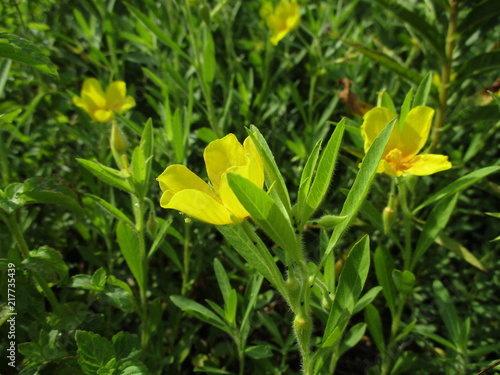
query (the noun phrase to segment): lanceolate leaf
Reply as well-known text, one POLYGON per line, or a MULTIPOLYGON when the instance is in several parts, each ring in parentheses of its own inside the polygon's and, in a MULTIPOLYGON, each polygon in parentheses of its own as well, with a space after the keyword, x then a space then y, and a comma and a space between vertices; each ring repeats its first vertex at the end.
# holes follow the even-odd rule
POLYGON ((139 286, 144 285, 145 278, 143 265, 144 259, 140 253, 139 244, 139 238, 136 231, 122 221, 118 221, 116 233, 120 249, 130 270, 134 276, 139 286))
POLYGON ((362 165, 345 201, 341 212, 339 216, 347 216, 348 218, 337 225, 334 230, 331 236, 326 250, 319 268, 320 269, 340 238, 354 218, 362 204, 369 190, 372 181, 375 176, 378 165, 396 120, 392 120, 380 134, 376 138, 363 160, 362 165))
POLYGON ((444 47, 444 41, 441 36, 441 32, 430 24, 415 11, 411 11, 394 1, 390 0, 377 0, 375 1, 387 9, 392 12, 395 17, 408 24, 430 44, 441 61, 445 61, 446 59, 444 47))

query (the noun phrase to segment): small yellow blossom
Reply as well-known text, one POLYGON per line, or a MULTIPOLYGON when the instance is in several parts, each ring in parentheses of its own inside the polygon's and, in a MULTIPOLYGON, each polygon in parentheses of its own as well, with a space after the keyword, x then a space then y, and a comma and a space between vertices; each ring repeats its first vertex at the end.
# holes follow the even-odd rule
MULTIPOLYGON (((418 106, 409 111, 405 119, 403 128, 400 130, 399 124, 395 124, 389 140, 383 153, 382 159, 378 167, 377 173, 385 173, 392 176, 398 176, 409 174, 421 176, 428 175, 451 168, 451 164, 448 160, 448 156, 432 154, 417 155, 425 144, 428 138, 434 112, 432 108, 425 106, 418 106)), ((364 147, 366 153, 376 137, 390 121, 397 117, 389 109, 382 107, 376 107, 366 113, 363 117, 364 121, 361 127, 361 134, 364 141, 364 147)))
POLYGON ((101 122, 111 122, 114 118, 114 111, 120 114, 135 106, 136 102, 132 96, 126 96, 126 84, 122 81, 114 81, 107 87, 106 92, 103 91, 100 82, 94 78, 89 78, 84 81, 81 93, 81 97, 73 97, 73 103, 87 112, 94 121, 101 122))
POLYGON ((215 225, 238 224, 250 215, 241 204, 229 186, 227 178, 228 173, 235 173, 246 178, 262 189, 264 181, 264 171, 261 157, 251 138, 247 137, 242 146, 233 133, 228 135, 209 144, 204 151, 204 158, 208 176, 211 182, 211 186, 183 165, 171 165, 157 178, 163 193, 160 200, 160 205, 164 208, 177 210, 199 220, 215 225))
POLYGON ((270 40, 273 45, 277 45, 279 41, 285 37, 288 33, 299 26, 300 21, 299 6, 296 0, 287 1, 283 0, 274 8, 273 8, 271 3, 267 2, 260 8, 259 15, 265 20, 268 27, 272 30, 273 34, 270 39, 270 40))

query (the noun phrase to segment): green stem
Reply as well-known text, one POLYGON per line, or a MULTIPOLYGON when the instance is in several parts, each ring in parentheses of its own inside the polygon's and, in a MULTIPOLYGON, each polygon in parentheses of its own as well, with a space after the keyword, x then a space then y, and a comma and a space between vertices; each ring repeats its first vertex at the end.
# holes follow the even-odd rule
MULTIPOLYGON (((22 231, 14 215, 10 215, 1 213, 0 215, 6 224, 9 230, 15 239, 21 254, 24 259, 29 259, 30 257, 29 248, 27 244, 22 231)), ((46 280, 39 274, 35 271, 32 272, 33 278, 38 285, 42 290, 54 311, 59 305, 59 303, 56 297, 50 288, 46 280)))
POLYGON ((439 106, 436 112, 436 119, 432 134, 430 150, 431 153, 436 147, 438 143, 442 127, 445 123, 448 97, 448 93, 452 68, 453 56, 453 51, 456 39, 456 33, 458 14, 458 0, 450 0, 450 19, 446 36, 445 55, 446 59, 442 66, 441 77, 441 83, 439 91, 439 106))
POLYGON ((404 270, 410 270, 411 266, 412 250, 412 228, 411 224, 412 220, 412 216, 411 212, 408 207, 406 183, 404 178, 398 178, 397 182, 399 190, 399 196, 404 219, 405 237, 405 243, 403 255, 404 266, 404 270))
POLYGON ((137 232, 139 241, 139 251, 144 278, 140 284, 139 282, 140 300, 142 321, 141 342, 143 348, 146 349, 149 339, 149 328, 147 298, 147 279, 148 271, 146 253, 145 244, 144 221, 144 200, 139 199, 136 195, 131 195, 132 204, 135 221, 135 228, 137 232))
POLYGON ((185 221, 184 230, 183 256, 182 286, 181 287, 181 295, 186 295, 188 291, 190 283, 189 281, 190 267, 191 254, 190 235, 190 223, 185 221))

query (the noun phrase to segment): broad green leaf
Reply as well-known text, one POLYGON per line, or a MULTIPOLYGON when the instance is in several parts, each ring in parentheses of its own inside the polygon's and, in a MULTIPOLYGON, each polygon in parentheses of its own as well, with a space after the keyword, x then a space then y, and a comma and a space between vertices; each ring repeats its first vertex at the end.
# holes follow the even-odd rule
POLYGON ((178 54, 187 60, 187 62, 192 63, 191 58, 169 37, 167 33, 163 31, 161 27, 157 25, 155 21, 150 19, 150 18, 139 10, 130 4, 126 2, 124 4, 133 15, 147 28, 157 36, 159 40, 169 47, 178 54))
POLYGON ((415 10, 411 11, 393 0, 376 0, 376 2, 383 6, 393 14, 397 18, 401 21, 410 25, 412 29, 422 36, 429 44, 442 62, 446 60, 445 49, 445 44, 441 33, 434 25, 430 24, 415 10))
POLYGON ((22 264, 25 268, 36 272, 41 275, 44 279, 50 283, 60 282, 68 277, 68 267, 64 261, 61 253, 47 246, 43 246, 36 250, 30 251, 30 257, 22 262, 22 264))
POLYGON ((361 311, 368 305, 372 303, 374 299, 378 296, 379 292, 383 289, 381 286, 376 286, 371 289, 362 296, 357 302, 353 311, 353 315, 361 311))
POLYGON ((92 332, 82 331, 76 331, 76 341, 78 348, 78 361, 86 375, 97 375, 99 370, 105 366, 112 359, 116 357, 116 354, 112 345, 106 338, 92 332))
POLYGON ((151 373, 148 369, 145 364, 137 360, 126 360, 119 363, 118 368, 109 374, 111 375, 151 375, 151 373))
POLYGON ((340 345, 339 350, 338 357, 342 356, 345 352, 357 345, 364 335, 367 327, 366 323, 361 322, 353 326, 346 334, 340 345))
POLYGON ((244 353, 251 358, 256 359, 261 359, 268 358, 273 356, 270 345, 259 345, 255 346, 252 346, 246 347, 244 353))
POLYGON ((356 243, 349 253, 340 276, 334 299, 323 338, 323 347, 325 347, 325 342, 336 328, 340 328, 340 335, 344 331, 345 325, 340 323, 341 316, 345 314, 352 315, 356 304, 363 288, 368 273, 370 262, 370 253, 368 236, 364 236, 361 240, 356 243))
POLYGON ((43 53, 39 47, 27 40, 19 37, 15 35, 4 32, 0 32, 0 57, 6 58, 32 66, 46 74, 54 76, 58 76, 57 70, 57 66, 52 63, 47 55, 43 53))
POLYGON ((95 195, 88 193, 87 193, 83 196, 91 198, 94 201, 104 210, 112 215, 116 218, 133 227, 134 227, 134 224, 123 212, 113 205, 109 203, 103 199, 95 195))
POLYGON ((133 294, 130 288, 127 284, 111 275, 107 279, 107 283, 104 289, 101 294, 101 298, 106 302, 126 313, 130 313, 135 310, 136 304, 135 299, 133 294))
POLYGON ((440 280, 434 280, 433 285, 433 289, 437 304, 439 313, 443 321, 448 332, 449 336, 454 344, 459 343, 461 338, 461 329, 460 324, 461 322, 459 318, 455 307, 452 299, 449 293, 440 280))
POLYGON ((317 208, 325 196, 331 181, 335 168, 336 161, 345 127, 345 120, 341 120, 338 124, 327 145, 321 154, 311 187, 307 197, 305 211, 303 218, 303 222, 307 221, 317 208))
POLYGON ((374 263, 375 271, 378 282, 382 288, 382 292, 389 308, 393 317, 396 311, 397 295, 395 286, 392 277, 392 273, 395 268, 395 264, 393 259, 386 247, 381 245, 377 247, 374 256, 374 263))
POLYGON ((142 289, 145 279, 143 262, 145 261, 140 248, 138 235, 136 231, 122 221, 119 220, 116 231, 117 239, 121 252, 124 257, 127 264, 138 284, 142 289))
POLYGON ((227 304, 231 291, 233 290, 230 284, 228 275, 220 261, 216 258, 214 258, 214 269, 216 278, 223 297, 225 303, 227 304))
POLYGON ((380 314, 376 307, 372 305, 368 305, 365 309, 365 321, 372 338, 379 352, 384 355, 386 350, 385 346, 385 342, 380 314))
POLYGON ((24 199, 24 203, 34 203, 57 204, 73 211, 80 216, 84 215, 84 211, 79 200, 79 196, 69 183, 61 178, 52 176, 46 177, 35 177, 27 179, 24 183, 24 188, 22 198, 24 199))
POLYGON ((473 57, 466 61, 462 63, 456 77, 455 82, 462 83, 466 79, 472 77, 476 77, 481 75, 487 72, 498 70, 500 67, 500 51, 496 50, 496 51, 482 53, 473 57))
POLYGON ((321 262, 319 269, 321 269, 325 259, 331 252, 344 232, 355 217, 365 198, 371 185, 372 180, 375 176, 378 165, 396 120, 392 120, 377 137, 368 151, 363 161, 360 169, 345 201, 343 207, 339 216, 348 216, 348 218, 336 226, 331 236, 326 250, 321 262))
POLYGON ((420 210, 430 204, 448 196, 454 194, 471 185, 492 173, 496 172, 500 170, 500 166, 492 166, 488 167, 485 167, 470 173, 458 179, 436 193, 434 194, 413 210, 413 214, 417 213, 420 210))
POLYGON ((254 234, 258 243, 254 243, 248 236, 243 227, 245 224, 236 226, 232 225, 220 226, 215 227, 223 234, 226 239, 233 247, 251 266, 265 277, 278 291, 281 295, 286 296, 283 277, 272 256, 260 239, 254 234))
POLYGON ((456 255, 463 259, 467 262, 480 270, 484 272, 489 272, 489 270, 482 264, 480 260, 475 257, 468 249, 455 240, 441 233, 436 239, 436 243, 452 251, 456 255))
POLYGON ((117 359, 138 359, 142 351, 141 347, 141 343, 139 337, 135 334, 121 331, 114 335, 111 341, 115 350, 117 359))
POLYGON ((427 104, 427 100, 432 86, 432 72, 428 72, 424 77, 420 83, 417 89, 414 100, 413 101, 412 108, 414 108, 418 106, 424 106, 427 104))
POLYGON ((404 295, 408 295, 412 292, 415 285, 416 280, 415 275, 411 272, 407 270, 401 271, 394 269, 392 272, 392 278, 396 287, 400 294, 404 295))
POLYGON ((213 81, 215 74, 217 66, 216 65, 215 52, 215 48, 213 39, 211 33, 207 27, 205 35, 205 41, 203 49, 203 60, 202 64, 203 72, 203 77, 207 85, 211 85, 213 81))
POLYGON ((100 163, 93 161, 82 159, 76 158, 77 162, 91 173, 96 177, 107 184, 130 193, 133 193, 129 183, 121 174, 118 170, 108 167, 100 163))
POLYGON ((276 203, 264 190, 245 178, 237 174, 231 173, 227 177, 229 185, 241 204, 250 214, 252 218, 274 242, 280 246, 283 250, 288 252, 299 263, 302 258, 302 249, 289 219, 276 203))
POLYGON ((80 274, 78 274, 71 277, 71 282, 66 286, 73 288, 80 288, 84 289, 89 290, 99 291, 103 289, 103 287, 96 285, 93 284, 93 280, 92 276, 88 275, 80 274))
POLYGON ((413 255, 410 269, 413 270, 419 261, 437 237, 441 231, 446 225, 457 202, 458 194, 455 194, 442 199, 432 210, 426 222, 420 235, 413 255))
POLYGON ((268 177, 267 185, 272 186, 276 191, 286 211, 290 214, 291 210, 291 204, 287 188, 273 155, 267 143, 257 127, 251 125, 248 133, 252 138, 263 159, 266 173, 268 177), (256 135, 252 134, 256 132, 256 135))
POLYGON ((24 198, 22 194, 24 190, 24 183, 12 183, 7 186, 4 191, 0 190, 0 209, 4 211, 8 214, 12 213, 18 208, 25 204, 24 198))
POLYGON ((201 320, 202 320, 224 331, 229 334, 231 334, 230 329, 225 322, 210 310, 202 305, 190 299, 183 296, 177 295, 171 295, 170 299, 176 306, 182 310, 187 312, 201 320))

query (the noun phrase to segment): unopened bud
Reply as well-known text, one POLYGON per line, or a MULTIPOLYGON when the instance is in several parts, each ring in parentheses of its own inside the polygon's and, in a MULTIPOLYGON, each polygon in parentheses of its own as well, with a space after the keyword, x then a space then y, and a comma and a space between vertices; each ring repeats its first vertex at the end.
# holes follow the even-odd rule
POLYGON ((347 216, 326 215, 316 220, 309 221, 308 224, 311 225, 319 226, 325 229, 332 229, 337 225, 341 223, 345 220, 346 220, 348 216, 347 216))
POLYGON ((396 211, 392 208, 388 206, 384 208, 382 216, 383 218, 383 224, 384 232, 385 234, 389 233, 390 230, 395 220, 396 216, 396 211))
POLYGON ((113 150, 120 154, 122 154, 126 152, 128 145, 128 143, 125 137, 125 136, 116 124, 116 122, 113 122, 112 126, 111 135, 111 139, 110 143, 113 150))

